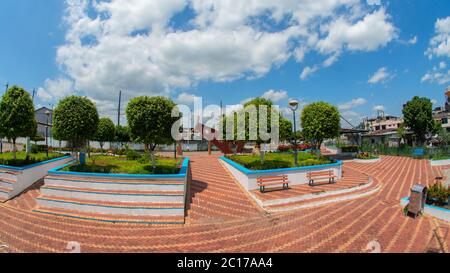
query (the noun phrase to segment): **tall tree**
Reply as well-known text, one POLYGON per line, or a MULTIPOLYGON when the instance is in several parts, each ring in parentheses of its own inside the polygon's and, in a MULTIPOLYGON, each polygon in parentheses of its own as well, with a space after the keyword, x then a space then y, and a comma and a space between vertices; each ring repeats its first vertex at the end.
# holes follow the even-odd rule
POLYGON ((408 101, 405 105, 403 109, 404 120, 407 127, 411 129, 415 136, 418 143, 422 146, 425 141, 427 134, 435 131, 435 123, 433 118, 432 109, 432 103, 429 98, 415 96, 412 100, 408 101))
POLYGON ((171 132, 173 124, 180 118, 172 117, 172 111, 177 105, 171 100, 162 96, 154 97, 143 96, 132 99, 127 106, 126 112, 128 123, 133 139, 144 144, 146 154, 150 152, 153 168, 156 168, 156 160, 154 152, 158 144, 172 144, 174 140, 171 132))
POLYGON ((114 141, 115 138, 116 128, 113 122, 110 118, 100 118, 98 126, 97 131, 94 137, 94 140, 99 142, 101 149, 103 155, 103 147, 105 143, 106 142, 110 142, 114 141))
POLYGON ((95 105, 92 101, 85 97, 75 96, 69 96, 60 101, 54 111, 53 134, 55 136, 60 140, 64 140, 69 141, 73 148, 83 148, 86 144, 88 140, 93 138, 97 130, 99 122, 99 115, 95 105))
POLYGON ((303 130, 303 134, 306 139, 315 141, 317 149, 320 149, 324 139, 329 139, 334 138, 339 136, 340 125, 340 114, 338 109, 334 106, 325 102, 317 102, 308 105, 302 110, 301 119, 303 130))
POLYGON ((122 147, 125 143, 131 142, 131 137, 129 127, 125 126, 118 125, 117 127, 116 125, 116 130, 115 141, 119 143, 122 147))
POLYGON ((281 117, 280 118, 280 124, 279 133, 280 137, 279 137, 281 141, 286 141, 290 140, 294 138, 293 125, 293 123, 289 120, 285 118, 281 117))
POLYGON ((13 86, 7 90, 0 103, 0 131, 2 132, 3 136, 13 141, 13 158, 16 159, 16 154, 17 150, 16 143, 17 138, 22 137, 30 137, 35 135, 37 130, 37 124, 35 118, 34 106, 30 94, 22 88, 17 86, 13 86))

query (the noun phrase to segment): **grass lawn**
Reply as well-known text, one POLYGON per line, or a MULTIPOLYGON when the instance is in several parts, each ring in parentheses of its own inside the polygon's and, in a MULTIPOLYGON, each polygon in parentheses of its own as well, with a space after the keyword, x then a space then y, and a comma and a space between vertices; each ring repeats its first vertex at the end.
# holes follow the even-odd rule
MULTIPOLYGON (((234 155, 227 157, 230 159, 244 166, 249 169, 254 170, 264 170, 286 168, 290 168, 295 167, 294 162, 294 154, 288 153, 267 153, 265 156, 264 164, 261 164, 260 157, 259 155, 234 155)), ((321 156, 320 157, 313 154, 302 152, 298 152, 298 167, 306 166, 310 166, 327 164, 334 163, 331 159, 321 156)))
POLYGON ((0 154, 0 165, 4 165, 16 167, 21 167, 41 162, 61 157, 65 156, 63 154, 55 153, 49 153, 49 157, 47 159, 46 153, 42 153, 32 154, 27 158, 26 156, 26 152, 17 152, 16 155, 16 160, 13 159, 13 153, 8 152, 10 153, 6 153, 0 154))
POLYGON ((129 174, 178 174, 183 160, 170 158, 157 157, 156 168, 153 169, 151 162, 144 162, 141 160, 129 160, 124 156, 117 157, 113 156, 95 156, 88 159, 86 165, 74 165, 64 168, 63 171, 95 173, 129 174))
POLYGON ((432 156, 432 160, 446 160, 450 159, 450 155, 448 154, 442 154, 438 155, 434 155, 432 156))

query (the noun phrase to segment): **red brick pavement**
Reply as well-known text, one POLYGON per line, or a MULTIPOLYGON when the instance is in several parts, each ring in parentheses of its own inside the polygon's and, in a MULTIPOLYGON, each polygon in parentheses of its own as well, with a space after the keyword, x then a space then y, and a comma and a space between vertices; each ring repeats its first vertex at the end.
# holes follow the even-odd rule
POLYGON ((414 183, 420 182, 429 184, 434 182, 435 176, 442 174, 442 167, 430 167, 427 161, 396 157, 384 157, 380 163, 370 164, 345 163, 345 167, 372 176, 383 184, 383 188, 376 194, 365 198, 314 208, 276 214, 264 214, 227 174, 220 165, 216 156, 192 155, 193 177, 193 202, 188 213, 188 224, 181 226, 157 226, 102 223, 37 214, 30 211, 38 189, 30 190, 27 194, 0 206, 0 242, 10 244, 10 252, 65 252, 68 242, 75 241, 81 243, 81 252, 368 252, 367 246, 370 241, 380 242, 382 252, 424 252, 430 249, 448 252, 450 243, 449 224, 427 216, 414 219, 404 217, 399 203, 400 198, 408 195, 410 186, 414 183))

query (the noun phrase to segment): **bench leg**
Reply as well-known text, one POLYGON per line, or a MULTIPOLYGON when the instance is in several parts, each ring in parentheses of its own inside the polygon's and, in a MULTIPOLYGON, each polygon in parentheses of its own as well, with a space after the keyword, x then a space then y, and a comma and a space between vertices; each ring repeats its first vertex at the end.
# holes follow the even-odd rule
POLYGON ((314 180, 310 180, 309 183, 310 186, 314 186, 314 180))

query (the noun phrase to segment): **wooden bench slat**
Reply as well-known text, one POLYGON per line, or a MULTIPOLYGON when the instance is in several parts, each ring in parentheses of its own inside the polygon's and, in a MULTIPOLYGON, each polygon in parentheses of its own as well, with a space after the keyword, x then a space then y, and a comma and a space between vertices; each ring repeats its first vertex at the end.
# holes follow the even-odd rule
POLYGON ((326 171, 320 171, 307 173, 307 177, 309 180, 310 187, 311 186, 313 186, 315 181, 322 181, 329 180, 329 182, 330 184, 335 183, 335 179, 338 178, 334 175, 334 171, 332 170, 328 170, 326 171))
POLYGON ((260 187, 260 190, 263 194, 265 191, 265 187, 268 186, 278 185, 283 186, 283 189, 288 189, 289 187, 288 175, 282 175, 280 176, 271 176, 261 177, 257 178, 257 182, 260 187))

